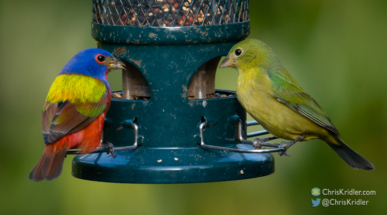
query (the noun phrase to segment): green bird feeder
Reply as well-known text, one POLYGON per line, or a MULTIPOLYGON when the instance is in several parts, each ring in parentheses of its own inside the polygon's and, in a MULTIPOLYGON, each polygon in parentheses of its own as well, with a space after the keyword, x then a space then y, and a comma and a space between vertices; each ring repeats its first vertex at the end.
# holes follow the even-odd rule
POLYGON ((116 157, 109 156, 106 152, 78 155, 73 160, 72 175, 77 178, 96 181, 126 183, 187 183, 237 180, 265 176, 274 172, 274 159, 271 153, 282 150, 281 148, 256 149, 244 138, 266 134, 266 130, 246 135, 246 125, 258 124, 254 122, 246 123, 246 113, 237 100, 235 92, 223 90, 215 90, 215 75, 221 56, 227 55, 231 47, 248 36, 250 31, 248 0, 93 0, 92 37, 97 41, 98 47, 107 50, 126 63, 126 70, 122 71, 123 90, 112 94, 112 101, 104 123, 103 141, 114 144, 116 157))

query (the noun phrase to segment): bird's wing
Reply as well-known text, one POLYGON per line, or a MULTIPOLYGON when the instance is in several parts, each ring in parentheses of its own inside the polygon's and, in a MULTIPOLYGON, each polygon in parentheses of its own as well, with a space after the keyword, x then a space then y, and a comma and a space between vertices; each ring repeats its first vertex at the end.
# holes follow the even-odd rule
POLYGON ((330 119, 324 111, 311 96, 304 91, 290 75, 284 68, 283 70, 273 73, 269 71, 269 76, 273 84, 273 95, 275 99, 289 108, 302 116, 310 120, 320 126, 339 136, 340 135, 338 131, 332 123, 330 119))
POLYGON ((57 103, 51 103, 46 101, 44 109, 42 116, 42 131, 44 138, 46 144, 53 143, 57 141, 64 136, 68 134, 76 132, 81 130, 94 121, 106 108, 108 100, 108 93, 107 91, 98 103, 91 103, 75 104, 68 101, 57 103))
MULTIPOLYGON (((70 85, 62 85, 62 87, 58 87, 56 81, 51 88, 55 87, 58 91, 52 91, 55 95, 55 97, 49 95, 43 109, 42 118, 42 131, 45 143, 48 144, 53 143, 68 134, 76 132, 81 130, 94 121, 106 108, 109 101, 109 91, 105 85, 101 85, 98 81, 94 82, 97 84, 90 84, 90 79, 88 85, 83 87, 93 88, 93 99, 88 99, 90 96, 83 92, 74 94, 74 88, 70 85), (103 91, 99 91, 97 88, 103 88, 103 91), (95 95, 97 91, 99 95, 95 95), (67 91, 72 90, 71 93, 67 91)), ((82 85, 82 79, 78 79, 77 85, 82 85)))

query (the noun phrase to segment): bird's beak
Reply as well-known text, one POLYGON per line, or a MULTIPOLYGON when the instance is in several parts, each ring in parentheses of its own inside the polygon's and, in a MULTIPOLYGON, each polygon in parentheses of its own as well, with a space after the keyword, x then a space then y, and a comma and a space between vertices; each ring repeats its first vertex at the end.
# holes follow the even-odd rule
POLYGON ((225 68, 234 66, 236 62, 235 61, 234 59, 229 59, 231 58, 226 57, 222 62, 219 67, 220 68, 225 68))
POLYGON ((110 63, 109 64, 109 68, 110 70, 119 69, 125 69, 125 64, 120 60, 114 57, 110 63))

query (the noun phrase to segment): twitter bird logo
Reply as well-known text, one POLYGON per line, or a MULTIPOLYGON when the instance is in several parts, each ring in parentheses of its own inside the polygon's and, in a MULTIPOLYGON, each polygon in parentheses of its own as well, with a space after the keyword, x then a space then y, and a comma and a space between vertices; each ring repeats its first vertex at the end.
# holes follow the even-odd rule
POLYGON ((316 207, 320 204, 321 200, 320 198, 315 199, 317 200, 311 199, 312 203, 312 207, 316 207))

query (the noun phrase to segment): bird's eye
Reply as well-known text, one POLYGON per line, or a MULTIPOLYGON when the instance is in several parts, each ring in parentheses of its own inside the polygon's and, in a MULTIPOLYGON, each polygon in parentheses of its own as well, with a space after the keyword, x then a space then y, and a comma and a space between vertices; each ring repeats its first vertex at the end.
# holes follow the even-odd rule
POLYGON ((235 55, 238 56, 240 56, 242 54, 242 50, 240 49, 236 49, 235 51, 235 55))
POLYGON ((104 55, 98 54, 96 57, 96 61, 99 63, 104 63, 106 58, 104 55))

